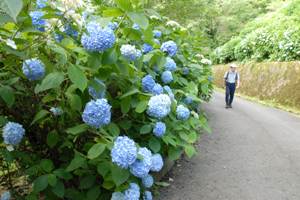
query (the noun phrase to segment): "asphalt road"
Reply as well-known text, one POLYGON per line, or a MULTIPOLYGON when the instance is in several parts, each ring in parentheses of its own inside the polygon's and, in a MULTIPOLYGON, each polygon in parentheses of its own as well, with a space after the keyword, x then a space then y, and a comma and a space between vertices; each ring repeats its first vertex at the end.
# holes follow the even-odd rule
POLYGON ((157 199, 166 200, 300 200, 300 118, 286 112, 280 110, 267 107, 238 98, 235 99, 234 108, 228 110, 224 108, 224 95, 220 93, 215 93, 214 97, 210 103, 203 105, 203 109, 207 112, 213 132, 212 134, 202 136, 201 140, 197 145, 199 151, 198 155, 189 160, 185 158, 178 162, 169 175, 171 185, 160 190, 160 197, 157 199))

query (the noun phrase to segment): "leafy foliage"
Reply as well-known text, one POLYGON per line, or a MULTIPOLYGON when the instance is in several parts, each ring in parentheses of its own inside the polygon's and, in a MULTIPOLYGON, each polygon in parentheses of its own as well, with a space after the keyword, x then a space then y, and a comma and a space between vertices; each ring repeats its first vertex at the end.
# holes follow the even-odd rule
MULTIPOLYGON (((1 137, 0 154, 8 171, 13 165, 17 175, 26 179, 31 188, 22 193, 12 186, 10 177, 11 173, 6 174, 8 188, 16 198, 28 199, 110 199, 113 192, 126 190, 131 183, 136 183, 142 187, 141 180, 133 176, 128 169, 122 169, 112 162, 111 151, 117 136, 126 136, 133 140, 137 147, 146 147, 168 159, 178 159, 183 151, 190 157, 196 153, 193 145, 202 129, 208 130, 204 114, 197 112, 198 104, 209 99, 212 91, 210 62, 199 62, 198 48, 192 46, 194 37, 186 28, 170 25, 166 19, 153 10, 144 8, 144 4, 139 1, 120 0, 80 5, 79 1, 62 1, 49 1, 41 8, 31 1, 24 1, 21 11, 16 4, 6 21, 1 21, 0 36, 0 123, 1 128, 9 121, 21 123, 25 130, 25 135, 20 144, 13 146, 4 142, 1 137), (172 52, 172 58, 177 64, 176 70, 172 72, 173 80, 169 85, 171 91, 163 91, 172 98, 171 112, 162 120, 166 125, 166 132, 160 139, 151 132, 157 119, 149 117, 146 111, 149 100, 154 94, 143 92, 142 79, 149 74, 154 78, 156 83, 164 86, 161 77, 168 55, 160 50, 161 44, 170 40, 175 42, 178 48, 176 55, 172 52), (30 80, 22 73, 22 64, 26 59, 38 58, 44 65, 46 76, 40 76, 41 80, 30 80), (117 24, 114 34, 116 40, 111 39, 109 45, 102 43, 98 25, 87 26, 91 21, 96 22, 103 28, 113 22, 117 24), (176 107, 185 104, 183 99, 188 96, 193 99, 193 103, 185 106, 191 114, 184 117, 185 121, 176 118, 176 107), (128 44, 137 47, 135 60, 127 60, 120 51, 121 46, 128 44), (94 128, 83 122, 82 114, 87 112, 87 119, 92 122, 94 114, 106 112, 106 116, 94 128), (90 110, 84 112, 89 102, 101 102, 93 99, 99 92, 104 99, 101 105, 93 103, 90 110), (154 49, 146 54, 136 55, 145 43, 152 45, 154 49), (34 24, 28 13, 37 10, 42 12, 41 18, 34 18, 34 24), (153 30, 160 30, 162 34, 161 38, 153 38, 153 30), (81 41, 83 34, 85 38, 93 36, 97 42, 81 41), (35 27, 39 20, 48 25, 44 27, 35 27), (94 46, 100 44, 102 52, 94 51, 94 46), (133 29, 133 24, 137 24, 141 28, 133 29), (90 45, 87 51, 82 43, 90 45), (103 104, 107 105, 105 110, 101 110, 103 104), (188 67, 188 73, 182 72, 188 67)), ((14 130, 7 130, 8 134, 16 134, 14 130)), ((112 34, 109 30, 102 34, 112 34)), ((1 4, 1 10, 6 8, 1 4)), ((30 68, 29 73, 35 73, 30 68)), ((15 1, 3 1, 11 3, 15 1)))

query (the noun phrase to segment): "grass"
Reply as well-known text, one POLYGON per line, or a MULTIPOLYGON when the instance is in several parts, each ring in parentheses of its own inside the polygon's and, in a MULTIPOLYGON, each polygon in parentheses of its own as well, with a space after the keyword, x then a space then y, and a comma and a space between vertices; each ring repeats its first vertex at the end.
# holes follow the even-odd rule
MULTIPOLYGON (((261 104, 262 105, 274 108, 277 108, 294 114, 300 117, 300 110, 296 108, 288 106, 283 105, 273 101, 267 100, 262 100, 255 97, 251 97, 237 92, 235 95, 244 99, 261 104)), ((221 92, 225 93, 225 90, 216 86, 214 86, 215 90, 221 92)))

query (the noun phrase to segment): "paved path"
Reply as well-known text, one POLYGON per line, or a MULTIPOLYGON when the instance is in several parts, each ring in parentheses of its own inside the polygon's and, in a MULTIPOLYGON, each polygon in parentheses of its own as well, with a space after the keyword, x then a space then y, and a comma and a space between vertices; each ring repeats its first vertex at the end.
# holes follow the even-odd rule
POLYGON ((216 93, 210 103, 203 106, 204 109, 208 114, 213 133, 209 135, 203 135, 201 141, 197 146, 199 150, 199 154, 190 160, 186 159, 181 160, 169 175, 174 180, 169 187, 164 188, 160 191, 161 195, 159 199, 164 200, 300 200, 300 118, 286 112, 256 104, 239 98, 235 98, 234 108, 229 110, 224 109, 224 99, 223 94, 216 93))

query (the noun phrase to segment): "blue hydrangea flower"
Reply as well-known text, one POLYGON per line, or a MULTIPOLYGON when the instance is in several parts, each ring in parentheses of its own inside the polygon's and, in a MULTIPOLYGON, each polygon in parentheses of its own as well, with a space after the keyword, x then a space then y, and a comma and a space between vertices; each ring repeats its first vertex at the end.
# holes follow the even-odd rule
POLYGON ((141 50, 137 50, 137 54, 136 52, 137 58, 140 58, 142 55, 142 51, 141 50))
POLYGON ((55 41, 59 43, 64 39, 64 36, 58 33, 55 33, 54 36, 55 41))
POLYGON ((189 68, 185 67, 182 69, 182 71, 184 75, 188 75, 189 73, 189 68))
POLYGON ((152 193, 149 191, 145 191, 143 196, 143 200, 152 200, 153 198, 152 193))
POLYGON ((158 30, 154 30, 153 32, 153 36, 156 38, 160 38, 162 36, 162 32, 158 30))
POLYGON ((177 105, 176 111, 177 119, 182 120, 187 120, 189 118, 190 114, 190 113, 189 109, 183 106, 184 105, 179 105, 178 107, 177 105))
POLYGON ((99 99, 95 100, 92 100, 86 104, 84 111, 82 115, 82 118, 85 123, 95 128, 99 128, 110 123, 111 119, 111 107, 108 103, 106 99, 99 99))
POLYGON ((167 93, 171 99, 171 100, 175 100, 173 99, 175 98, 173 93, 170 87, 166 85, 166 86, 163 87, 164 89, 167 93))
POLYGON ((186 104, 189 105, 193 103, 193 98, 189 96, 188 96, 182 101, 186 104))
POLYGON ((142 159, 137 158, 135 162, 130 166, 130 172, 135 176, 139 178, 143 178, 144 177, 149 173, 151 166, 151 161, 152 155, 151 151, 144 147, 145 148, 139 148, 138 153, 138 155, 142 157, 142 159))
POLYGON ((141 52, 134 47, 136 46, 125 44, 127 45, 122 45, 120 49, 122 56, 123 56, 127 59, 131 61, 133 61, 137 59, 137 58, 141 56, 141 52))
POLYGON ((144 186, 144 187, 149 188, 151 188, 154 183, 154 180, 152 176, 148 174, 148 175, 142 178, 142 182, 144 186))
POLYGON ((172 58, 168 57, 167 57, 165 65, 165 70, 170 71, 171 71, 171 72, 176 70, 177 66, 176 67, 176 63, 172 58))
POLYGON ((158 95, 151 97, 148 103, 148 105, 147 114, 152 117, 159 119, 161 119, 167 116, 169 113, 171 109, 171 100, 169 96, 164 94, 159 94, 161 95, 158 95))
POLYGON ((158 95, 163 93, 163 87, 159 84, 155 84, 155 85, 152 90, 151 93, 155 95, 158 95))
POLYGON ((124 192, 125 198, 125 200, 139 200, 140 196, 140 187, 135 183, 130 183, 129 188, 124 192))
POLYGON ((23 62, 22 70, 24 75, 31 81, 35 80, 39 80, 43 78, 45 74, 45 65, 39 59, 33 58, 35 59, 28 59, 23 62))
POLYGON ((209 76, 208 79, 209 82, 212 82, 213 81, 213 77, 211 76, 209 76))
POLYGON ((168 53, 168 55, 172 57, 176 55, 177 51, 177 46, 175 42, 171 41, 166 41, 168 42, 164 42, 161 46, 161 51, 168 53))
POLYGON ((0 199, 1 200, 10 200, 11 199, 11 195, 9 191, 6 191, 2 193, 0 199))
POLYGON ((153 155, 152 156, 151 160, 152 162, 151 167, 151 171, 155 172, 159 172, 163 167, 164 163, 163 162, 162 156, 159 154, 155 154, 153 155))
POLYGON ((153 89, 156 83, 155 82, 155 81, 151 75, 145 75, 147 76, 143 77, 142 82, 142 87, 144 92, 151 92, 153 89))
POLYGON ((172 72, 168 71, 164 71, 161 76, 161 78, 163 82, 163 83, 167 84, 173 81, 173 79, 172 72))
POLYGON ((132 27, 132 28, 136 30, 140 30, 140 26, 138 24, 134 23, 132 27))
POLYGON ((165 123, 161 122, 156 122, 156 123, 153 130, 153 134, 157 137, 161 137, 165 134, 166 130, 166 126, 165 123))
POLYGON ((111 200, 125 200, 125 195, 123 193, 119 192, 114 192, 112 195, 111 200))
POLYGON ((38 0, 36 1, 37 7, 38 9, 42 9, 42 8, 46 7, 47 0, 38 0))
POLYGON ((94 22, 91 22, 86 26, 88 34, 84 33, 81 38, 81 42, 83 46, 87 51, 96 52, 102 52, 109 48, 113 47, 114 44, 116 39, 113 30, 107 27, 103 29, 98 23, 94 22))
POLYGON ((78 37, 78 31, 75 30, 71 25, 72 24, 66 24, 64 27, 64 31, 67 35, 71 37, 76 38, 78 37))
POLYGON ((144 45, 143 43, 143 47, 142 50, 144 54, 146 54, 152 51, 153 49, 153 47, 149 44, 145 43, 144 45))
POLYGON ((21 141, 25 134, 25 130, 21 124, 13 122, 8 122, 3 128, 3 135, 4 143, 8 145, 18 145, 21 141))
POLYGON ((29 12, 31 13, 29 14, 32 19, 32 25, 38 30, 44 32, 45 30, 46 20, 41 18, 45 15, 44 14, 42 11, 31 11, 33 12, 29 12))
POLYGON ((113 147, 111 151, 112 162, 116 164, 120 167, 126 169, 132 164, 136 161, 137 157, 137 148, 134 141, 126 136, 118 136, 114 142, 114 143, 113 147))
POLYGON ((61 108, 57 107, 51 107, 50 110, 54 116, 59 116, 63 114, 63 110, 61 108))
POLYGON ((110 29, 115 30, 118 28, 118 23, 116 22, 109 22, 109 24, 107 25, 110 29))
POLYGON ((160 45, 160 41, 157 39, 152 40, 157 44, 160 45))
POLYGON ((94 87, 90 86, 88 87, 88 91, 90 95, 91 96, 95 99, 101 99, 105 97, 105 90, 106 86, 103 81, 99 80, 100 79, 95 78, 95 82, 99 85, 99 88, 101 88, 98 92, 94 87), (102 89, 103 87, 103 91, 102 89))

